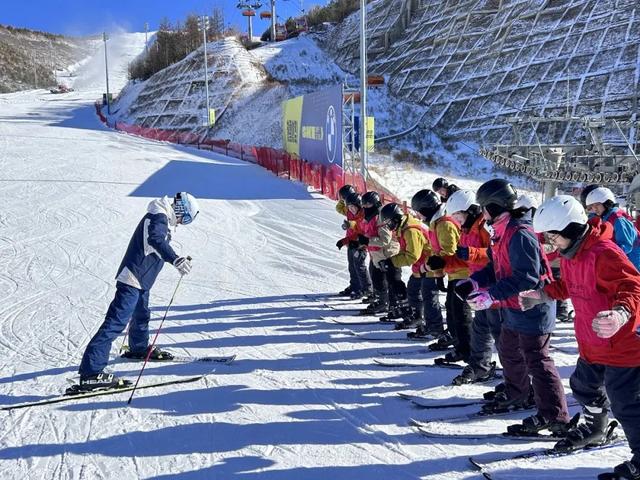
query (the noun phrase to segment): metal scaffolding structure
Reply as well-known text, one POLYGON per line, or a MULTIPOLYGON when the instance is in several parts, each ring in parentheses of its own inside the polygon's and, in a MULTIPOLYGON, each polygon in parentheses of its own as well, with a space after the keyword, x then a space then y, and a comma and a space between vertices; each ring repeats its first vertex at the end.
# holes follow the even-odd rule
POLYGON ((553 187, 545 190, 551 192, 558 183, 565 182, 595 183, 614 186, 630 184, 636 175, 640 174, 640 162, 638 153, 640 146, 640 121, 615 118, 563 116, 555 117, 518 116, 507 118, 512 130, 511 143, 500 143, 480 149, 480 154, 493 162, 498 166, 513 172, 526 174, 553 187), (566 132, 572 132, 573 137, 570 142, 566 138, 566 132))

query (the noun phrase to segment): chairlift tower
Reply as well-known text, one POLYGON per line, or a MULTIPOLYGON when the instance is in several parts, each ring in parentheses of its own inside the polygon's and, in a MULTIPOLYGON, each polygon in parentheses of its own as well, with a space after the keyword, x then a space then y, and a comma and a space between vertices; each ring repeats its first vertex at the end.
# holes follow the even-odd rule
POLYGON ((342 147, 343 171, 349 171, 354 176, 358 170, 363 168, 363 164, 361 158, 360 150, 356 148, 356 132, 358 128, 356 124, 356 104, 360 104, 360 90, 348 87, 347 85, 343 85, 342 106, 342 147))
POLYGON ((481 149, 480 154, 506 170, 531 176, 545 185, 545 197, 554 195, 558 184, 564 182, 594 183, 613 186, 630 184, 636 176, 640 174, 640 140, 639 133, 640 121, 634 116, 629 118, 615 117, 579 117, 570 115, 554 117, 546 117, 523 115, 507 118, 507 122, 511 125, 511 142, 492 145, 481 149), (567 140, 568 132, 573 132, 573 140, 567 140))
POLYGON ((262 8, 262 3, 257 1, 247 2, 242 2, 242 1, 237 4, 238 9, 242 10, 242 15, 248 18, 248 33, 249 41, 251 42, 253 38, 252 19, 256 14, 256 10, 262 8))

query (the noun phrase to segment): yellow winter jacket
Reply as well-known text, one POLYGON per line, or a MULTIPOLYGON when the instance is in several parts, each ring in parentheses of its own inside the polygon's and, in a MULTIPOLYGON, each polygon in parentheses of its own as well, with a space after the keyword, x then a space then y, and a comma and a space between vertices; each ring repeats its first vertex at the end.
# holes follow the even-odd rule
POLYGON ((468 278, 470 273, 468 267, 464 266, 455 266, 449 267, 449 263, 456 263, 465 264, 461 261, 455 262, 448 261, 456 258, 455 255, 460 239, 460 228, 450 220, 445 217, 441 217, 430 223, 430 228, 434 230, 437 236, 440 250, 432 254, 444 257, 448 264, 445 271, 450 280, 468 278))
POLYGON ((419 260, 423 252, 424 247, 427 242, 421 228, 421 222, 407 213, 400 226, 396 231, 396 235, 401 246, 400 254, 391 257, 391 261, 395 267, 411 266, 419 260))

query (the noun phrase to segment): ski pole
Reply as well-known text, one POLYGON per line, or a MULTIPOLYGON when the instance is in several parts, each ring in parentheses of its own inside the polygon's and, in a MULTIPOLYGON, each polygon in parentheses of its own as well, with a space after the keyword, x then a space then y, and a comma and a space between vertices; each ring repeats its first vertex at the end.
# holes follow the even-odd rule
MULTIPOLYGON (((159 334, 161 330, 163 324, 168 314, 170 308, 173 302, 184 275, 182 274, 179 279, 175 288, 172 296, 163 317, 150 346, 149 346, 147 354, 132 391, 130 397, 127 402, 128 406, 132 400, 140 380, 154 347, 159 334)), ((191 257, 186 258, 190 261, 191 257)))
MULTIPOLYGON (((121 356, 125 349, 125 344, 128 334, 129 327, 131 322, 130 321, 128 322, 124 332, 120 348, 119 349, 119 356, 120 354, 121 356)), ((128 346, 127 344, 127 348, 128 350, 128 346)))

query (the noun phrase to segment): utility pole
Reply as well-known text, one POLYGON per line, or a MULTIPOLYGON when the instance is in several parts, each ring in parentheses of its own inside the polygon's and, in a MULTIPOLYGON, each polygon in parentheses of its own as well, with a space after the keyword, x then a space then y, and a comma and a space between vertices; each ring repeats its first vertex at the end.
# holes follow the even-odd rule
POLYGON ((111 102, 109 90, 109 81, 108 66, 107 45, 107 41, 109 38, 105 32, 103 32, 103 37, 105 57, 105 63, 106 85, 107 108, 107 112, 110 116, 110 104, 111 102))
POLYGON ((207 131, 210 127, 210 104, 208 82, 208 70, 207 47, 207 33, 209 26, 209 19, 207 15, 203 15, 199 26, 203 33, 204 60, 204 76, 205 80, 206 100, 206 119, 207 131))
POLYGON ((275 0, 271 0, 271 41, 275 43, 276 41, 276 15, 275 0))
POLYGON ((145 54, 148 54, 148 30, 149 26, 148 22, 145 22, 144 26, 145 28, 145 54))
POLYGON ((50 62, 50 66, 51 70, 54 75, 56 86, 57 84, 57 78, 56 74, 54 57, 53 52, 53 48, 51 40, 49 40, 49 44, 50 62))
POLYGON ((360 127, 361 171, 365 182, 368 165, 367 117, 367 75, 366 20, 366 0, 360 0, 360 8, 361 12, 360 19, 360 54, 361 98, 360 127))
POLYGON ((33 70, 34 76, 35 88, 38 89, 38 82, 37 71, 36 58, 35 54, 36 53, 32 54, 32 60, 33 70))

